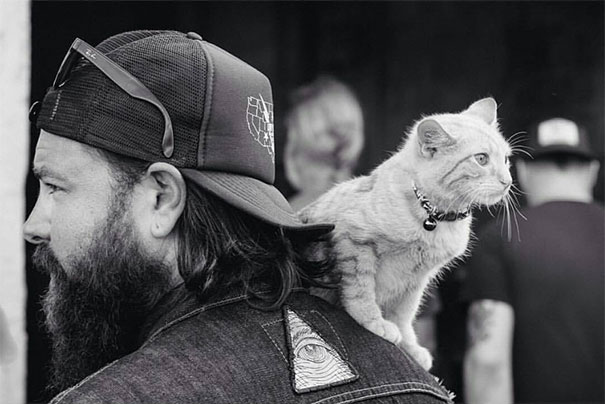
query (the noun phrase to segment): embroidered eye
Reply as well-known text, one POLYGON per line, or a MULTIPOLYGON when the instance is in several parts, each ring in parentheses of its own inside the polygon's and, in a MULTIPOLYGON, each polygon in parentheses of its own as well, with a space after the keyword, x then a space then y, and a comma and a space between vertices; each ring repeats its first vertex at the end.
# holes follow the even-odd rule
POLYGON ((328 358, 328 351, 324 345, 323 347, 322 341, 302 341, 300 346, 295 350, 295 355, 301 359, 317 363, 325 362, 328 358))
POLYGON ((489 156, 485 153, 479 153, 474 155, 475 159, 479 165, 484 166, 489 162, 489 156))
POLYGON ((294 312, 287 308, 286 329, 290 337, 287 341, 289 350, 292 355, 290 359, 290 367, 293 377, 293 385, 296 392, 301 393, 351 381, 356 379, 357 375, 335 349, 327 342, 307 323, 294 312))

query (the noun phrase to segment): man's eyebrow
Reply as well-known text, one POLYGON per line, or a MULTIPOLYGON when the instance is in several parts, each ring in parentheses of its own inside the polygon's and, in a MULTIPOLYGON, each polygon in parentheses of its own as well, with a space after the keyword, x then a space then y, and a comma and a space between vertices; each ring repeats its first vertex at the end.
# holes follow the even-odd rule
POLYGON ((50 170, 48 167, 44 166, 40 167, 34 166, 32 169, 34 177, 39 180, 43 178, 52 178, 60 180, 65 180, 67 179, 63 176, 54 171, 50 170))

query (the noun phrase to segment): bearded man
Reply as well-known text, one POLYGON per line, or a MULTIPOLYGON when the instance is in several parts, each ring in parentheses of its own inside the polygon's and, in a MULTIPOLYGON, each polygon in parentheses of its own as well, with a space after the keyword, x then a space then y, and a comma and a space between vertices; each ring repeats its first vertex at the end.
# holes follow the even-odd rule
POLYGON ((257 70, 193 33, 166 31, 137 31, 116 35, 93 47, 78 38, 74 41, 42 103, 32 106, 31 118, 41 131, 32 168, 40 182, 40 196, 24 227, 26 240, 37 245, 34 262, 50 274, 50 285, 43 302, 47 326, 53 340, 53 389, 59 393, 52 403, 289 403, 370 401, 374 403, 428 403, 451 402, 446 391, 403 351, 359 326, 345 312, 309 295, 307 286, 320 284, 319 280, 330 268, 330 261, 310 261, 303 252, 332 229, 330 224, 309 225, 301 222, 274 185, 273 107, 270 81, 257 70))

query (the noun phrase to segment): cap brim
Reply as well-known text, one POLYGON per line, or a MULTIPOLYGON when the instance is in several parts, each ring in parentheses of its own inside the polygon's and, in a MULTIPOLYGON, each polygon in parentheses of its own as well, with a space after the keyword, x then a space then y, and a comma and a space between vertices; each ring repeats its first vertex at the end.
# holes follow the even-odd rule
POLYGON ((200 171, 193 169, 180 169, 183 175, 202 187, 231 205, 263 221, 292 231, 301 232, 310 237, 318 237, 333 230, 334 225, 325 223, 304 224, 292 209, 283 195, 273 186, 259 180, 250 177, 215 171, 200 171))
POLYGON ((539 147, 535 147, 530 153, 534 159, 536 158, 544 156, 560 154, 566 154, 580 157, 588 159, 595 159, 598 157, 594 153, 588 150, 566 145, 551 145, 553 146, 539 147))

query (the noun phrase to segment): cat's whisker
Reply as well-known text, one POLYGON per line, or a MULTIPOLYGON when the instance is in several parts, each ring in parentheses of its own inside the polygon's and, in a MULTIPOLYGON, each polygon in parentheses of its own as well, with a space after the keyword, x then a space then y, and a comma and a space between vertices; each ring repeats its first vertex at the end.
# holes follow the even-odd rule
MULTIPOLYGON (((520 227, 516 215, 513 216, 514 219, 517 231, 517 239, 520 243, 521 239, 520 232, 520 227)), ((515 208, 516 212, 520 215, 526 220, 528 219, 524 216, 522 214, 518 208, 515 208)))
POLYGON ((510 136, 506 141, 510 144, 508 145, 514 146, 526 140, 527 138, 527 132, 523 131, 519 131, 510 136))
POLYGON ((527 220, 525 216, 520 212, 518 205, 518 203, 515 198, 517 197, 513 194, 511 194, 511 198, 510 199, 513 216, 514 221, 517 232, 517 237, 518 241, 521 241, 520 234, 520 229, 519 224, 517 218, 517 214, 518 214, 526 220, 527 220))
POLYGON ((523 143, 521 143, 517 144, 511 145, 511 150, 513 153, 513 154, 518 151, 524 151, 531 152, 534 150, 533 147, 531 147, 523 143))
POLYGON ((445 207, 445 211, 451 211, 455 203, 460 199, 460 195, 456 195, 453 199, 449 201, 449 202, 445 207))
POLYGON ((451 200, 445 210, 445 211, 462 210, 470 206, 469 204, 464 202, 466 201, 468 196, 465 194, 458 194, 455 198, 451 200))
POLYGON ((515 139, 517 137, 521 137, 528 134, 527 133, 526 131, 519 131, 511 135, 508 139, 510 141, 511 139, 515 139))
POLYGON ((523 145, 513 145, 515 146, 511 146, 511 151, 514 155, 517 152, 522 152, 531 153, 534 149, 531 147, 523 145))
POLYGON ((512 222, 511 217, 512 213, 511 211, 512 207, 511 206, 511 202, 509 194, 507 194, 505 198, 506 202, 506 214, 507 226, 507 230, 508 242, 512 241, 512 222))
MULTIPOLYGON (((492 213, 492 208, 496 209, 497 208, 494 206, 484 205, 486 210, 487 210, 487 214, 488 212, 490 216, 497 219, 497 214, 496 216, 493 211, 492 213)), ((498 213, 497 209, 496 212, 498 215, 498 213)))
POLYGON ((527 136, 525 136, 526 132, 518 132, 514 134, 507 140, 507 141, 512 151, 520 149, 532 149, 527 146, 526 145, 527 136))
POLYGON ((527 219, 522 213, 520 210, 520 203, 517 197, 521 194, 526 194, 517 187, 515 185, 513 189, 512 187, 510 192, 512 204, 518 214, 525 220, 527 220, 527 219))
POLYGON ((517 185, 513 183, 509 191, 509 194, 514 201, 518 202, 518 201, 517 197, 521 195, 525 195, 526 193, 520 189, 517 185))
POLYGON ((497 220, 499 219, 501 212, 501 211, 497 205, 487 206, 487 210, 491 217, 497 220), (492 212, 492 208, 495 212, 495 213, 492 212))
POLYGON ((510 229, 510 218, 509 197, 507 193, 503 197, 495 206, 497 209, 498 215, 495 221, 499 221, 502 216, 501 227, 501 234, 504 233, 505 224, 507 229, 507 233, 510 237, 511 230, 510 229))
POLYGON ((479 197, 476 192, 472 192, 467 195, 466 194, 465 205, 469 207, 469 209, 476 208, 482 208, 482 204, 478 203, 479 197))
POLYGON ((516 145, 511 147, 511 151, 514 156, 518 155, 519 154, 523 154, 529 158, 533 159, 533 157, 531 153, 532 150, 533 152, 533 148, 525 146, 520 145, 516 145))
POLYGON ((501 222, 506 223, 506 234, 509 241, 510 241, 511 236, 510 221, 510 212, 508 202, 507 200, 504 205, 503 204, 504 208, 503 210, 504 214, 504 220, 501 222))
POLYGON ((500 229, 500 234, 502 234, 504 230, 504 226, 505 220, 504 221, 505 213, 505 207, 502 203, 501 205, 500 203, 498 211, 498 216, 497 220, 501 219, 500 218, 500 214, 502 214, 503 218, 501 222, 500 229))
POLYGON ((520 188, 515 184, 513 183, 511 186, 511 192, 512 192, 516 195, 527 195, 527 193, 520 188))
POLYGON ((523 193, 517 186, 513 184, 510 191, 507 196, 508 202, 510 206, 511 210, 512 217, 516 228, 517 237, 518 241, 521 241, 520 232, 520 228, 517 216, 519 216, 525 220, 527 219, 523 214, 520 209, 520 204, 517 196, 523 193))
POLYGON ((507 219, 506 196, 496 205, 498 214, 496 221, 500 220, 500 216, 502 215, 501 230, 501 234, 504 230, 504 224, 507 219))
POLYGON ((513 206, 518 214, 525 220, 527 220, 527 217, 524 216, 520 209, 520 204, 517 198, 517 195, 513 194, 513 206))
POLYGON ((459 198, 456 198, 461 202, 456 201, 456 205, 461 206, 461 210, 462 209, 470 208, 470 203, 472 200, 472 195, 461 194, 459 198))
POLYGON ((464 194, 463 195, 463 204, 468 207, 470 207, 474 201, 475 197, 473 192, 468 192, 464 194))

